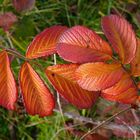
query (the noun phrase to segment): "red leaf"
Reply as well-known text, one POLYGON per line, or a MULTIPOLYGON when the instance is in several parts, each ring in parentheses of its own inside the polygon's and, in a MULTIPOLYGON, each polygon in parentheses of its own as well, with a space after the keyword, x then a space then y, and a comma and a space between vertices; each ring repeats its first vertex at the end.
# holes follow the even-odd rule
POLYGON ((125 74, 126 75, 123 75, 122 79, 115 85, 114 86, 107 89, 103 90, 101 96, 102 94, 102 97, 107 99, 107 100, 120 102, 122 103, 131 104, 135 104, 136 100, 138 97, 138 92, 137 88, 133 82, 129 75, 125 74))
POLYGON ((8 13, 1 14, 0 17, 0 27, 1 27, 5 30, 3 31, 8 31, 11 27, 17 20, 16 14, 15 16, 12 12, 6 12, 8 13))
POLYGON ((17 90, 16 83, 14 77, 10 68, 10 64, 7 52, 6 51, 2 51, 0 54, 0 105, 8 109, 14 110, 15 108, 15 103, 17 99, 17 90))
POLYGON ((16 10, 20 12, 23 11, 29 10, 32 9, 35 3, 35 0, 13 0, 13 5, 16 10))
POLYGON ((75 71, 78 67, 80 65, 72 64, 64 65, 66 64, 62 65, 49 66, 46 70, 46 74, 48 78, 54 87, 59 93, 61 95, 67 100, 71 103, 79 108, 90 108, 95 102, 99 95, 99 92, 90 92, 83 89, 79 87, 79 86, 76 81, 75 76, 75 71))
POLYGON ((59 26, 53 26, 44 30, 44 31, 38 34, 31 43, 28 47, 28 49, 26 53, 26 57, 30 59, 32 59, 36 58, 50 55, 54 53, 56 53, 56 44, 59 37, 67 28, 68 27, 57 25, 59 26))
POLYGON ((39 76, 33 69, 30 65, 29 63, 25 62, 22 66, 20 71, 20 75, 19 77, 20 81, 20 85, 24 101, 27 112, 32 115, 36 115, 37 114, 42 117, 52 114, 52 113, 54 106, 54 99, 52 95, 42 80, 39 76))
POLYGON ((127 64, 130 63, 133 58, 134 58, 136 50, 136 39, 135 34, 130 24, 123 18, 119 16, 115 15, 109 15, 111 16, 107 16, 103 17, 102 22, 102 27, 105 34, 108 39, 112 45, 112 46, 114 49, 119 55, 123 64, 127 64))
POLYGON ((131 71, 132 75, 136 77, 139 76, 140 76, 140 39, 137 38, 137 49, 136 54, 134 58, 131 62, 131 71))
POLYGON ((75 63, 84 63, 89 62, 104 61, 112 59, 112 51, 108 43, 103 40, 93 31, 88 29, 88 28, 81 26, 76 26, 69 29, 63 33, 58 42, 57 49, 58 54, 65 60, 75 63))
POLYGON ((84 89, 91 91, 97 91, 105 89, 110 87, 117 83, 121 78, 124 72, 124 70, 122 69, 120 64, 108 64, 101 62, 98 62, 94 63, 89 63, 81 65, 77 70, 77 71, 76 75, 78 84, 84 89))

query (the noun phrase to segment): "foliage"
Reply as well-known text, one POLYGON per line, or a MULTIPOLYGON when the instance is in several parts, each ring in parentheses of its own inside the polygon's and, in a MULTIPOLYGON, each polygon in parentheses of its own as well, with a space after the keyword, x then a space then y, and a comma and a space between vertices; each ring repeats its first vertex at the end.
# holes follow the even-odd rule
MULTIPOLYGON (((136 36, 131 26, 122 16, 111 14, 112 15, 102 17, 102 26, 104 33, 111 45, 106 41, 103 36, 101 38, 95 31, 91 30, 84 26, 75 26, 68 28, 64 26, 53 26, 46 29, 37 35, 29 45, 27 45, 31 39, 31 37, 35 35, 35 31, 40 32, 45 27, 43 21, 40 21, 38 25, 31 19, 39 20, 44 19, 45 15, 44 9, 36 10, 25 12, 29 10, 34 6, 34 1, 20 1, 13 0, 13 5, 18 13, 14 12, 17 16, 7 13, 6 13, 0 16, 7 21, 1 20, 1 26, 4 30, 1 34, 8 39, 1 41, 1 46, 2 50, 0 54, 1 58, 1 67, 0 69, 2 77, 0 82, 3 86, 0 90, 1 95, 0 98, 0 104, 4 107, 19 112, 20 108, 19 100, 21 101, 20 97, 23 96, 23 101, 27 112, 32 115, 38 114, 41 118, 42 117, 52 114, 54 108, 55 94, 52 96, 53 89, 48 81, 49 80, 58 93, 70 103, 81 109, 85 108, 89 108, 101 97, 111 101, 138 106, 139 102, 138 90, 139 86, 139 68, 139 40, 136 36), (30 24, 35 27, 28 27, 26 31, 22 30, 21 21, 27 20, 26 24, 30 24), (57 64, 58 65, 48 67, 49 63, 52 65, 52 61, 54 58, 54 64, 56 64, 56 55, 50 56, 55 53, 58 53, 57 59, 57 63, 68 63, 66 64, 57 64), (44 71, 46 74, 48 79, 46 82, 51 86, 47 86, 43 79, 47 80, 43 73, 44 71), (44 13, 39 16, 31 13, 33 12, 37 13, 44 12, 44 13), (20 87, 19 98, 17 96, 17 91, 20 87), (28 34, 27 30, 31 31, 29 37, 26 37, 28 34), (19 21, 14 27, 13 24, 17 21, 17 17, 19 21), (10 62, 13 67, 13 71, 10 66, 10 62), (6 19, 7 14, 10 16, 6 19), (25 56, 21 55, 26 52, 25 56), (23 44, 19 42, 23 40, 23 44), (21 30, 16 27, 21 27, 21 30), (10 46, 10 49, 5 47, 10 46), (28 46, 27 50, 25 46, 28 46), (49 56, 51 58, 45 58, 49 56), (40 57, 43 57, 41 61, 40 57)), ((78 9, 70 6, 71 16, 69 16, 69 13, 66 0, 65 2, 55 4, 54 8, 65 8, 67 21, 63 21, 62 13, 58 12, 60 23, 66 24, 70 26, 73 24, 91 25, 91 23, 87 24, 81 17, 86 15, 79 15, 79 19, 72 20, 76 13, 76 10, 81 14, 82 13, 80 0, 78 3, 78 9)), ((47 14, 47 18, 49 19, 47 26, 55 24, 55 13, 53 18, 47 14)), ((48 4, 52 2, 42 2, 35 2, 40 8, 42 3, 48 4)), ((100 29, 99 25, 96 26, 100 18, 98 18, 94 25, 96 29, 100 29)), ((77 133, 72 133, 75 131, 70 131, 72 135, 77 136, 77 133)), ((117 3, 110 2, 110 7, 117 3)), ((84 135, 84 130, 78 133, 84 135)), ((9 8, 13 10, 10 6, 6 6, 5 9, 9 8)), ((73 6, 73 1, 68 4, 73 6)), ((3 4, 10 3, 5 1, 4 0, 3 4)), ((85 115, 84 110, 80 112, 85 115)), ((85 8, 89 10, 90 6, 85 8)), ((29 139, 32 137, 26 135, 29 139)), ((32 129, 30 132, 37 130, 32 129)), ((108 13, 110 13, 110 9, 108 9, 108 13)), ((113 134, 118 135, 117 132, 113 134)), ((13 124, 12 127, 16 127, 13 124)), ((65 135, 70 135, 66 133, 65 135)))

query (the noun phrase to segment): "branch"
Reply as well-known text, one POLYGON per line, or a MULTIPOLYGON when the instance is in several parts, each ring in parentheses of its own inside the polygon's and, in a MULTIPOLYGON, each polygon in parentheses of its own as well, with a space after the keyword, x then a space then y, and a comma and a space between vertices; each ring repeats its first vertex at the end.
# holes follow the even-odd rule
POLYGON ((84 139, 87 135, 94 133, 94 131, 101 127, 105 124, 109 122, 115 118, 116 117, 124 113, 125 112, 129 111, 130 109, 131 111, 131 106, 127 108, 123 110, 122 110, 119 112, 108 118, 98 125, 91 130, 80 138, 80 140, 84 139))
MULTIPOLYGON (((99 128, 102 127, 106 129, 113 130, 111 131, 120 130, 120 132, 127 133, 129 131, 130 131, 128 127, 128 126, 116 124, 117 123, 110 122, 111 120, 120 115, 124 113, 125 112, 129 111, 131 108, 132 107, 128 107, 128 108, 117 113, 110 117, 104 121, 103 122, 94 120, 93 119, 88 117, 84 117, 79 115, 68 112, 63 113, 63 115, 71 119, 80 121, 81 122, 89 123, 94 125, 97 126, 93 128, 90 132, 86 133, 86 137, 88 135, 92 133, 99 128), (109 122, 111 123, 108 123, 109 122)), ((139 125, 134 125, 136 126, 131 126, 132 129, 137 132, 139 131, 139 125)), ((60 111, 56 109, 54 109, 55 112, 60 113, 60 111)), ((81 137, 82 140, 85 136, 84 135, 82 139, 81 137)))
POLYGON ((26 61, 30 61, 31 60, 22 55, 18 52, 12 49, 3 47, 4 46, 0 46, 0 48, 5 50, 10 53, 10 54, 15 55, 20 58, 26 61))

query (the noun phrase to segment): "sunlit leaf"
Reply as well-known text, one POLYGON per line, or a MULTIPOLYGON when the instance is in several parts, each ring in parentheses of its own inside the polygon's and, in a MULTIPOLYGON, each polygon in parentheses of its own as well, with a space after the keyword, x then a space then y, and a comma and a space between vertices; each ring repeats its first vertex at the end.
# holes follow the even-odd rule
POLYGON ((14 77, 10 68, 10 64, 7 52, 6 51, 2 51, 1 53, 0 51, 0 105, 8 109, 14 110, 15 108, 15 103, 17 99, 17 89, 14 77))
POLYGON ((138 97, 138 90, 133 81, 128 74, 124 74, 122 78, 118 83, 111 87, 102 91, 102 94, 101 94, 103 98, 104 98, 111 101, 115 101, 128 104, 132 104, 136 102, 136 100, 138 97))
POLYGON ((136 54, 134 58, 131 62, 131 69, 132 75, 138 77, 136 76, 140 76, 140 39, 137 38, 137 49, 136 54))
POLYGON ((57 49, 58 54, 64 59, 71 62, 76 63, 95 62, 100 61, 104 61, 112 59, 112 51, 110 47, 107 42, 106 42, 93 31, 88 29, 88 28, 81 26, 76 26, 69 29, 62 34, 58 42, 57 49))
POLYGON ((56 44, 59 37, 67 28, 68 27, 57 25, 59 26, 53 26, 49 28, 46 29, 37 35, 28 47, 26 54, 26 57, 30 59, 32 59, 36 58, 50 55, 56 53, 56 44))
POLYGON ((108 64, 101 62, 98 62, 94 63, 90 63, 84 64, 79 67, 76 72, 77 81, 80 86, 84 89, 91 91, 97 91, 102 90, 108 88, 112 86, 120 80, 124 72, 124 70, 122 69, 120 64, 108 64))
POLYGON ((12 12, 7 12, 5 13, 0 15, 0 27, 1 27, 5 30, 3 31, 8 31, 11 27, 17 20, 16 14, 15 16, 12 12))
POLYGON ((39 76, 33 69, 30 65, 29 63, 25 62, 22 66, 20 71, 20 75, 19 75, 21 91, 23 96, 24 101, 27 112, 32 115, 36 115, 37 114, 42 117, 45 116, 52 114, 52 113, 54 106, 54 100, 52 95, 42 80, 39 76))
POLYGON ((13 5, 16 10, 20 12, 23 11, 29 10, 32 9, 35 3, 35 0, 11 0, 13 1, 13 5))
POLYGON ((58 92, 61 95, 67 100, 71 103, 79 108, 89 108, 94 104, 96 100, 99 95, 99 92, 90 92, 85 90, 80 87, 79 86, 76 81, 75 76, 75 71, 79 66, 75 64, 68 64, 66 65, 65 64, 61 65, 49 66, 46 70, 46 74, 48 78, 54 87, 58 92))
POLYGON ((130 24, 123 18, 119 16, 115 15, 111 15, 103 17, 102 22, 102 27, 105 34, 108 39, 112 45, 112 46, 117 53, 118 53, 123 64, 127 64, 130 63, 133 58, 134 58, 136 50, 136 39, 135 34, 130 24))

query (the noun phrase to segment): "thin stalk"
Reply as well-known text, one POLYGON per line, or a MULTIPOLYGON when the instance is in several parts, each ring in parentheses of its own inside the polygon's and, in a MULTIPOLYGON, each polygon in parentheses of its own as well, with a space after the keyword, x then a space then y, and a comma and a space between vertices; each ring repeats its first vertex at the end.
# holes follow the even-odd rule
MULTIPOLYGON (((64 124, 65 122, 65 121, 63 113, 61 104, 60 100, 60 96, 58 92, 57 93, 57 99, 58 107, 60 111, 60 113, 62 117, 64 124)), ((54 65, 58 64, 57 63, 56 58, 56 54, 53 55, 54 59, 54 65)))
MULTIPOLYGON (((10 33, 8 32, 6 32, 6 36, 10 46, 10 48, 14 49, 13 43, 12 42, 10 38, 10 33)), ((20 63, 20 61, 17 57, 16 59, 18 63, 19 65, 20 63)))
POLYGON ((0 48, 5 50, 11 54, 17 56, 17 57, 22 59, 26 61, 30 61, 31 60, 22 55, 18 52, 9 48, 6 48, 2 46, 0 46, 0 48))
POLYGON ((35 14, 43 13, 50 12, 56 10, 58 10, 58 8, 52 8, 48 9, 45 9, 33 11, 26 13, 25 16, 27 16, 35 14))
POLYGON ((108 118, 104 121, 95 127, 87 133, 80 138, 80 140, 83 140, 87 135, 92 134, 96 131, 95 130, 99 129, 101 127, 105 124, 109 122, 115 118, 116 117, 130 110, 131 110, 131 106, 127 108, 123 110, 122 110, 119 112, 108 118))

